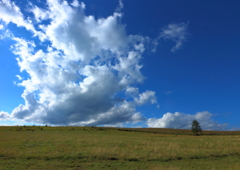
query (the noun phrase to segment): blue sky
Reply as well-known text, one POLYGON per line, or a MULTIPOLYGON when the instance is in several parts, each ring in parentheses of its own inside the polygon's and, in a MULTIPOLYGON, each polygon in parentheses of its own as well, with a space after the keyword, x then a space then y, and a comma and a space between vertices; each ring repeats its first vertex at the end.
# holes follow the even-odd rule
POLYGON ((199 121, 203 129, 224 130, 234 130, 239 129, 240 91, 239 87, 240 79, 240 50, 240 25, 237 20, 240 16, 240 2, 236 0, 227 1, 221 0, 203 1, 179 0, 123 1, 113 0, 61 1, 54 0, 42 1, 19 1, 1 0, 0 5, 0 73, 1 77, 0 92, 0 125, 33 124, 97 126, 95 125, 108 126, 178 128, 190 129, 191 121, 195 119, 199 121))

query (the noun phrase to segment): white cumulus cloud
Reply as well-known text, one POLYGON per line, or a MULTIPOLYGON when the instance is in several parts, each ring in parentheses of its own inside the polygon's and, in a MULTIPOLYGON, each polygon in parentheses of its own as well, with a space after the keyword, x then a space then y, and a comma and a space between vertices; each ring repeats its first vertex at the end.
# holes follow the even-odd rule
POLYGON ((6 112, 0 111, 0 119, 1 121, 4 120, 2 121, 10 119, 10 115, 6 112))
POLYGON ((191 125, 193 120, 197 120, 200 124, 203 130, 226 130, 228 124, 219 124, 219 123, 212 120, 211 117, 214 116, 213 114, 207 111, 202 111, 204 112, 198 112, 194 115, 186 114, 178 112, 173 113, 169 113, 169 112, 163 115, 163 117, 158 119, 154 118, 151 118, 147 120, 147 125, 150 127, 169 128, 180 129, 191 129, 191 125))
POLYGON ((84 11, 86 7, 84 3, 81 3, 75 0, 70 3, 66 1, 47 0, 47 7, 43 9, 33 5, 30 11, 33 13, 33 25, 23 19, 26 17, 21 13, 19 8, 12 2, 5 0, 0 4, 4 11, 0 11, 0 18, 6 22, 6 27, 9 22, 25 28, 34 34, 38 34, 39 40, 33 39, 26 39, 14 36, 11 38, 17 43, 11 47, 13 53, 18 56, 17 60, 21 71, 26 71, 30 77, 23 80, 18 76, 20 83, 25 89, 22 95, 25 102, 14 109, 10 116, 13 119, 42 124, 69 125, 117 125, 127 122, 131 122, 135 123, 146 119, 135 108, 146 103, 156 103, 155 92, 148 90, 144 92, 140 93, 135 86, 137 82, 143 82, 144 78, 141 72, 142 65, 139 64, 150 38, 137 35, 127 35, 125 25, 121 23, 122 13, 120 12, 123 5, 121 1, 119 6, 113 14, 105 18, 96 18, 91 15, 87 16, 84 11), (38 31, 34 31, 37 26, 38 31))

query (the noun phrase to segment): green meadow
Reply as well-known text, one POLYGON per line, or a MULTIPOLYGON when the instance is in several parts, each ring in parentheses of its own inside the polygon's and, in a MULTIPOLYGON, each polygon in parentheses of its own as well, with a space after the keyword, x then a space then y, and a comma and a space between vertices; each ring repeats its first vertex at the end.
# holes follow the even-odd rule
POLYGON ((6 127, 0 127, 0 170, 7 170, 35 169, 52 170, 58 169, 67 170, 83 170, 94 169, 98 170, 102 169, 117 170, 166 170, 173 170, 204 169, 217 170, 221 169, 240 170, 240 131, 203 131, 202 136, 193 136, 190 130, 182 130, 150 128, 117 128, 95 127, 57 127, 23 126, 8 126, 6 127))

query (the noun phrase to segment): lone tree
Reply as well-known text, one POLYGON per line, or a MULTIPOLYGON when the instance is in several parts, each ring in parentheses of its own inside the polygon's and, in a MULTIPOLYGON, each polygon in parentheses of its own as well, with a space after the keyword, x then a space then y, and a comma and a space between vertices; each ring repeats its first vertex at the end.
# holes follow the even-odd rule
POLYGON ((201 127, 197 120, 193 120, 192 125, 192 130, 193 134, 199 136, 199 133, 203 132, 202 131, 201 127))

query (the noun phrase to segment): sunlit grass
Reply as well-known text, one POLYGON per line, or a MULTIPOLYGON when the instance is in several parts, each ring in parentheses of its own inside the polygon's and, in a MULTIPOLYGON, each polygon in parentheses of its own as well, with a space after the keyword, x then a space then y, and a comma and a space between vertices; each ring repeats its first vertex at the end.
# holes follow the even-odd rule
POLYGON ((226 167, 229 169, 240 169, 240 135, 227 135, 224 131, 225 135, 209 135, 197 136, 187 135, 185 130, 183 134, 176 130, 175 133, 165 134, 166 130, 160 128, 157 134, 155 129, 150 134, 150 131, 140 132, 140 128, 135 131, 122 131, 125 129, 111 128, 79 127, 0 127, 0 169, 49 169, 78 169, 97 169, 98 166, 102 166, 105 169, 154 169, 158 168, 163 169, 191 169, 190 165, 199 164, 199 167, 207 167, 211 169, 225 169, 224 160, 234 161, 226 167))

